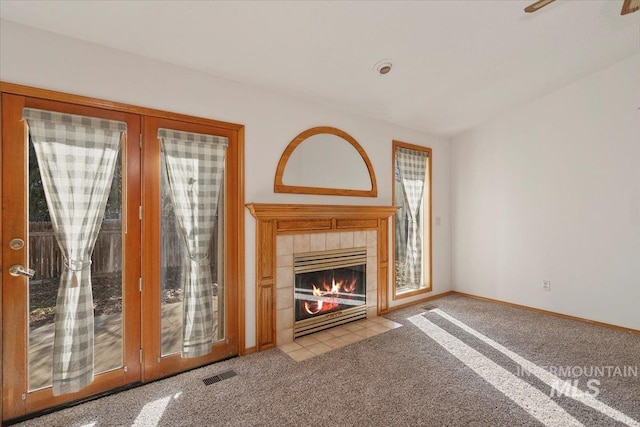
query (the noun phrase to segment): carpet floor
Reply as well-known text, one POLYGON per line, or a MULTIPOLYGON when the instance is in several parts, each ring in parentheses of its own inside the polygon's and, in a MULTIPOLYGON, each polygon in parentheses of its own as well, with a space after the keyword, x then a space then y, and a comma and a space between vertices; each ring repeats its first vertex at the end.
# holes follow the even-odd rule
POLYGON ((222 362, 16 424, 23 426, 285 426, 555 426, 576 425, 595 426, 640 425, 640 336, 610 329, 456 295, 396 311, 385 317, 404 326, 296 363, 278 348, 222 362), (209 385, 203 384, 203 379, 232 369, 237 375, 209 385))

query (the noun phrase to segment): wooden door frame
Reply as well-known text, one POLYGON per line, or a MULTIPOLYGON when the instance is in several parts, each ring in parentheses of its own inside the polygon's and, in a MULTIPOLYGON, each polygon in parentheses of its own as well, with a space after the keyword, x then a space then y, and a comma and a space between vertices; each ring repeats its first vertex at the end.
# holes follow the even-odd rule
MULTIPOLYGON (((171 119, 189 123, 200 124, 227 129, 235 133, 236 149, 228 153, 229 162, 234 162, 238 167, 228 179, 235 182, 236 189, 235 194, 229 196, 226 203, 232 205, 231 213, 227 219, 228 226, 235 226, 237 239, 227 244, 227 256, 234 259, 233 271, 227 273, 234 276, 237 286, 237 306, 238 352, 240 356, 251 352, 246 348, 245 331, 245 236, 244 203, 245 196, 244 187, 244 125, 225 122, 116 102, 101 99, 66 93, 0 81, 0 96, 5 93, 50 101, 57 101, 80 106, 91 107, 118 112, 137 114, 143 116, 171 119)), ((0 201, 3 195, 2 186, 6 184, 2 180, 2 153, 0 150, 0 201)), ((4 392, 0 386, 0 414, 3 413, 4 392)), ((0 303, 3 303, 2 280, 0 276, 0 303)), ((3 384, 2 367, 0 365, 0 384, 3 384)), ((4 331, 4 325, 0 315, 0 330, 4 331)), ((4 236, 0 227, 0 241, 4 241, 4 236)), ((0 256, 4 255, 4 247, 0 247, 0 256)), ((0 339, 0 353, 4 350, 0 339)), ((2 142, 2 135, 0 131, 0 145, 2 142)), ((0 208, 0 221, 2 218, 2 212, 0 208)))
MULTIPOLYGON (((2 335, 0 335, 0 424, 3 420, 2 418, 3 410, 4 392, 3 365, 2 358, 3 352, 2 335)), ((0 205, 0 260, 2 260, 4 255, 3 251, 5 246, 1 243, 4 241, 3 231, 4 227, 2 227, 3 222, 3 210, 0 205)), ((2 146, 2 131, 3 127, 2 116, 2 92, 0 89, 0 149, 2 146)), ((3 269, 0 264, 0 307, 3 307, 3 269)), ((2 150, 0 150, 0 202, 2 199, 3 177, 2 160, 2 150)), ((3 328, 2 315, 0 315, 0 334, 3 334, 3 328)))

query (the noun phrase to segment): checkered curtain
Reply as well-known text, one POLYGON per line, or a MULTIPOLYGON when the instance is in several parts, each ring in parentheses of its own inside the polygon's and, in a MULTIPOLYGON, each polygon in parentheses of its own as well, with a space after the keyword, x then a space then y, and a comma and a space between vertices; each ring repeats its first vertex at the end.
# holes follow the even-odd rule
POLYGON ((394 186, 395 198, 394 203, 398 208, 395 214, 395 243, 396 264, 401 262, 403 265, 406 255, 407 229, 407 209, 405 196, 399 169, 396 161, 394 168, 394 186))
POLYGON ((229 139, 215 136, 198 134, 159 128, 158 135, 162 142, 170 193, 179 229, 184 241, 186 257, 184 266, 183 331, 182 358, 198 357, 210 353, 213 341, 213 291, 209 249, 213 233, 214 219, 218 206, 218 202, 225 165, 225 154, 229 139))
POLYGON ((406 261, 404 267, 403 276, 407 279, 409 288, 418 289, 422 284, 422 232, 419 221, 422 204, 426 171, 426 161, 428 156, 426 152, 398 147, 396 147, 396 164, 399 171, 405 200, 407 208, 406 213, 407 218, 406 261))
POLYGON ((65 261, 58 290, 54 326, 54 335, 52 384, 54 396, 77 392, 94 381, 94 320, 91 275, 91 257, 101 225, 113 177, 122 134, 126 129, 126 123, 33 109, 23 109, 23 116, 28 122, 30 136, 33 142, 54 232, 65 261))

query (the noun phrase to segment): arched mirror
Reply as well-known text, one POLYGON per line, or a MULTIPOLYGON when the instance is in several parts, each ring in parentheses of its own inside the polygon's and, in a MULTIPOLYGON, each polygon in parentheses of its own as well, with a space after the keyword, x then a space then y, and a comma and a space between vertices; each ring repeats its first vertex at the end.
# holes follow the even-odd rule
POLYGON ((377 197, 377 186, 373 168, 364 150, 356 140, 345 132, 333 127, 315 127, 302 132, 291 141, 283 153, 278 164, 275 178, 274 191, 278 193, 288 193, 377 197))

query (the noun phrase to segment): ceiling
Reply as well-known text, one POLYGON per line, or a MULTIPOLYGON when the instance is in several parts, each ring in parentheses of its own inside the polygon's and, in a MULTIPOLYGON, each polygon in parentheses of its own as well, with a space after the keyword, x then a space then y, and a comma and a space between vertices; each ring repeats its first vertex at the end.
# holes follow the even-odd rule
POLYGON ((530 15, 522 10, 534 0, 397 1, 25 1, 1 0, 0 18, 164 61, 250 85, 332 106, 406 127, 445 136, 452 136, 524 103, 542 96, 596 71, 607 67, 640 51, 640 13, 620 16, 622 0, 588 1, 560 0, 530 15), (385 77, 375 74, 373 65, 385 58, 392 59, 393 69, 385 77))

